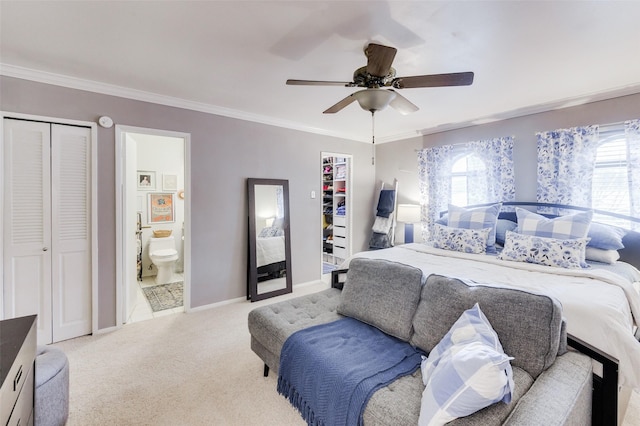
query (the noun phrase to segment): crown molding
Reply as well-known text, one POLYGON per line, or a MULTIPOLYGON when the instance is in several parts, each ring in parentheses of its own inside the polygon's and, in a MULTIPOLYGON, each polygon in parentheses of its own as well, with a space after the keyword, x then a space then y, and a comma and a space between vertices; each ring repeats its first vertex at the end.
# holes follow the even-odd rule
MULTIPOLYGON (((70 88, 141 101, 217 115, 283 128, 366 143, 371 143, 370 139, 361 136, 332 132, 314 127, 304 126, 292 121, 275 119, 264 115, 248 113, 232 109, 204 103, 191 101, 109 84, 21 67, 0 62, 0 75, 28 80, 70 88)), ((376 144, 392 142, 504 120, 582 105, 589 103, 640 93, 640 83, 611 90, 596 92, 588 94, 525 107, 455 123, 449 123, 438 126, 382 137, 376 137, 376 144)))
POLYGON ((308 126, 304 126, 292 121, 274 119, 274 118, 258 114, 253 114, 214 105, 177 98, 120 86, 83 79, 21 67, 0 62, 0 75, 80 90, 157 104, 228 117, 278 127, 339 138, 365 142, 362 138, 308 126))

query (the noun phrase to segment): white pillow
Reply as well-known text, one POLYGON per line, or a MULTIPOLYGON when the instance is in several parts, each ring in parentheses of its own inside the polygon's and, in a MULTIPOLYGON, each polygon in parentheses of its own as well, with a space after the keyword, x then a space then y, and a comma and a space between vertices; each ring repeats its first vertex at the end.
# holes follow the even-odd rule
POLYGON ((478 254, 486 251, 488 237, 492 228, 476 229, 455 228, 435 223, 433 233, 431 240, 433 247, 448 250, 470 253, 474 253, 478 254))
POLYGON ((514 387, 512 370, 509 361, 513 358, 506 355, 493 328, 477 303, 474 307, 464 312, 445 336, 422 362, 421 369, 425 387, 422 397, 419 426, 441 425, 457 418, 467 416, 498 401, 509 403, 514 387))
POLYGON ((524 262, 571 269, 587 268, 589 265, 585 263, 585 258, 586 248, 589 238, 568 239, 564 240, 525 235, 507 230, 504 248, 497 258, 502 260, 524 262))
POLYGON ((587 244, 585 255, 586 260, 588 260, 611 264, 615 263, 620 257, 620 256, 617 250, 608 250, 591 247, 587 244))

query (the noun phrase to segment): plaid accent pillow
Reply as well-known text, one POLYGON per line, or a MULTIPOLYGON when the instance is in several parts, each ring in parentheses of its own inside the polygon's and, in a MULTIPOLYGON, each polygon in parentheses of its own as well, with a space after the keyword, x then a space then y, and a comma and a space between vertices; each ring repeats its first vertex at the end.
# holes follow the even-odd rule
POLYGON ((513 358, 506 355, 495 332, 477 303, 474 307, 464 312, 444 337, 429 354, 428 358, 424 358, 421 366, 423 381, 426 386, 422 395, 419 425, 441 425, 457 418, 467 416, 494 403, 501 401, 509 404, 514 387, 512 369, 509 361, 513 358))
POLYGON ((591 224, 593 213, 592 211, 583 212, 550 219, 538 214, 520 208, 516 208, 516 213, 518 225, 517 232, 521 234, 558 239, 562 240, 567 239, 586 238, 591 224))
POLYGON ((447 226, 455 228, 476 229, 491 228, 487 239, 486 248, 486 253, 496 253, 495 243, 496 241, 496 228, 498 216, 501 208, 501 202, 490 206, 474 208, 468 209, 452 205, 448 205, 448 219, 447 226))

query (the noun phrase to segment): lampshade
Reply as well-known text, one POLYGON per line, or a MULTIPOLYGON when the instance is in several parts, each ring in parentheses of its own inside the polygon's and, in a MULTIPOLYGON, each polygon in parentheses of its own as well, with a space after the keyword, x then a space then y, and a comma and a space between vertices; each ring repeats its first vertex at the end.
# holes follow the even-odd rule
POLYGON ((399 204, 398 207, 397 221, 404 223, 416 223, 420 222, 420 206, 412 204, 399 204))
POLYGON ((387 107, 391 101, 396 97, 396 93, 392 91, 383 89, 366 89, 354 93, 354 96, 363 110, 374 112, 381 110, 387 107))

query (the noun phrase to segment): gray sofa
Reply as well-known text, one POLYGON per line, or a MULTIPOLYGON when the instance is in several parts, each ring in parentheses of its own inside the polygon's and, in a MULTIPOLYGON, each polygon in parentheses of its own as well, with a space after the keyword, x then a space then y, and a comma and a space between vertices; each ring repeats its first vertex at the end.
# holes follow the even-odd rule
MULTIPOLYGON (((554 299, 517 290, 478 285, 470 286, 460 280, 436 275, 429 276, 425 281, 421 271, 412 267, 382 260, 352 259, 343 288, 335 288, 257 308, 250 312, 248 320, 252 349, 265 363, 265 376, 269 370, 278 371, 281 350, 287 338, 298 330, 350 316, 406 341, 428 353, 440 341, 463 312, 478 303, 499 337, 505 352, 515 358, 511 361, 515 387, 510 404, 496 403, 469 416, 453 420, 450 425, 583 425, 591 423, 592 390, 592 363, 589 357, 567 349, 561 306, 554 299)), ((405 376, 378 390, 369 399, 363 414, 364 425, 417 425, 423 388, 421 372, 419 368, 411 375, 405 376)))

